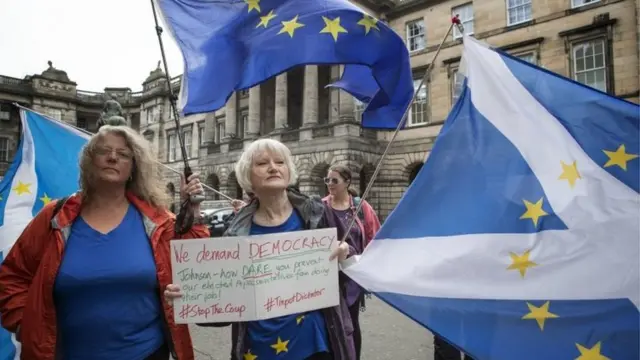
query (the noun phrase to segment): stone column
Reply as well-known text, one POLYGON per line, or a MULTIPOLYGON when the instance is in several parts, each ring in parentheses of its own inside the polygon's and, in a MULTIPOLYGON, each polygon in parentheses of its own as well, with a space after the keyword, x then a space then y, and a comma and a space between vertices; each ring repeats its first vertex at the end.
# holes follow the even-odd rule
POLYGON ((214 111, 206 114, 204 122, 204 135, 203 144, 212 144, 215 140, 215 134, 216 120, 214 111))
POLYGON ((246 130, 245 128, 246 138, 251 139, 257 137, 260 133, 261 109, 261 92, 260 85, 256 85, 249 90, 249 103, 248 122, 246 130))
POLYGON ((233 93, 226 104, 225 109, 225 139, 233 138, 236 132, 237 110, 237 93, 233 91, 233 93))
POLYGON ((313 126, 318 123, 318 81, 318 65, 305 65, 304 82, 303 116, 302 123, 303 127, 313 126))
MULTIPOLYGON (((354 105, 355 105, 354 101, 353 96, 348 93, 344 91, 340 90, 339 93, 339 117, 340 121, 355 121, 354 111, 355 109, 354 105)), ((340 65, 340 74, 342 74, 344 70, 344 65, 340 65)))
POLYGON ((274 113, 275 121, 274 132, 278 132, 282 130, 287 127, 288 123, 288 104, 287 97, 288 93, 287 78, 287 72, 281 74, 276 77, 275 90, 275 115, 274 113))
MULTIPOLYGON (((340 90, 336 88, 330 88, 330 102, 329 119, 330 123, 338 122, 340 120, 339 111, 339 102, 340 90)), ((331 83, 333 83, 340 78, 340 65, 335 65, 331 67, 331 83)))

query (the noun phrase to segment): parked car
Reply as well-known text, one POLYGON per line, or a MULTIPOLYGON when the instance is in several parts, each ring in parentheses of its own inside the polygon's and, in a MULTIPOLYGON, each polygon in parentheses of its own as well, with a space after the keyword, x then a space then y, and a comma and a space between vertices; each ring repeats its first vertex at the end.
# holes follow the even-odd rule
POLYGON ((226 229, 228 225, 228 220, 233 213, 233 208, 229 207, 212 209, 201 210, 201 216, 205 219, 205 223, 209 225, 208 226, 210 231, 211 237, 221 237, 226 229))

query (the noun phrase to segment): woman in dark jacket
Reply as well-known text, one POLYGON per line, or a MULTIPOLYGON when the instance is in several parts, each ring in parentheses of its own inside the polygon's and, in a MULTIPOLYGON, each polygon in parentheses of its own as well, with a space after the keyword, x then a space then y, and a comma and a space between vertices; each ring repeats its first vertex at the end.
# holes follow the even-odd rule
MULTIPOLYGON (((226 232, 225 236, 247 236, 335 227, 338 231, 338 237, 342 237, 345 231, 336 214, 318 198, 310 198, 288 187, 296 182, 296 171, 290 151, 284 144, 272 139, 260 139, 251 144, 245 151, 236 165, 235 172, 239 183, 245 191, 253 193, 256 197, 250 203, 239 210, 226 232)), ((355 360, 355 351, 352 335, 353 329, 346 301, 342 292, 339 306, 265 320, 235 323, 232 324, 232 359, 255 360, 355 360)), ((333 253, 332 257, 344 260, 348 255, 354 254, 355 250, 344 241, 333 253)), ((173 285, 167 287, 166 295, 169 299, 180 296, 179 289, 173 285)), ((340 283, 344 282, 344 275, 340 274, 340 283)), ((217 327, 224 324, 211 324, 217 327)))

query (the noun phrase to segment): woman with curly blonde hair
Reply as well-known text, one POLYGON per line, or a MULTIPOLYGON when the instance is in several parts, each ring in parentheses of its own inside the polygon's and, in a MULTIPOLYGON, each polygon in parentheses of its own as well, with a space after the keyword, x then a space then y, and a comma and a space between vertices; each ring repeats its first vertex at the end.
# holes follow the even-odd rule
MULTIPOLYGON (((171 274, 169 241, 179 237, 174 230, 175 216, 167 210, 169 199, 162 183, 148 142, 129 127, 105 125, 93 136, 83 149, 80 161, 80 191, 65 199, 50 203, 29 223, 0 267, 0 308, 2 326, 14 333, 22 345, 22 358, 43 360, 64 359, 148 359, 168 359, 171 352, 176 359, 187 360, 195 358, 187 325, 175 325, 172 308, 161 299, 161 290, 171 283, 171 274)), ((203 192, 198 176, 194 175, 180 184, 182 198, 203 192)), ((204 225, 196 224, 182 237, 187 238, 208 238, 208 231, 204 225)), ((193 205, 191 209, 197 219, 200 215, 199 205, 193 205)))

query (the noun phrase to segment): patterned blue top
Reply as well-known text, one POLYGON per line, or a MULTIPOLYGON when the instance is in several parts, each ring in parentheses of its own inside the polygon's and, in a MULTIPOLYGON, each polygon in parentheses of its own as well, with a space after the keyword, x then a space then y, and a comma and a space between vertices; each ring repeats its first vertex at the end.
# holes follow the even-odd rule
MULTIPOLYGON (((250 322, 248 324, 249 352, 244 356, 244 360, 269 360, 273 359, 284 360, 303 360, 316 353, 329 352, 328 336, 323 316, 320 311, 313 311, 302 314, 294 314, 266 320, 250 322)), ((278 226, 266 227, 253 223, 249 235, 257 235, 304 230, 303 220, 295 209, 286 222, 278 226)))

